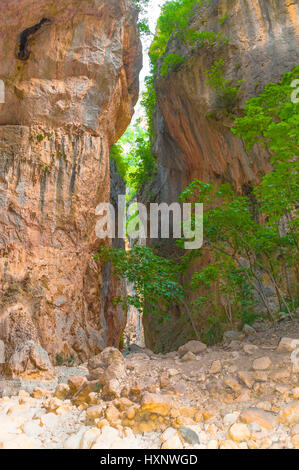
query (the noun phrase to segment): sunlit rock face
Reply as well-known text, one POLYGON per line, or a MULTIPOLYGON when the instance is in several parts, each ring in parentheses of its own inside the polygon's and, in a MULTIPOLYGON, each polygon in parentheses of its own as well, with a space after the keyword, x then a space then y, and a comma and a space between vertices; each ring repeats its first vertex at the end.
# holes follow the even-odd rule
POLYGON ((2 0, 0 4, 0 78, 5 84, 5 103, 0 105, 0 340, 4 342, 6 362, 25 340, 38 343, 49 353, 52 360, 58 355, 64 358, 78 357, 82 360, 110 345, 117 345, 126 322, 125 314, 113 305, 112 299, 118 293, 119 285, 112 279, 110 268, 93 259, 93 253, 107 241, 96 240, 95 230, 96 220, 95 209, 99 203, 110 201, 110 180, 109 157, 110 147, 124 132, 130 121, 138 95, 138 78, 142 60, 136 13, 132 0, 2 0))
MULTIPOLYGON (((253 185, 258 183, 263 174, 270 169, 269 158, 263 149, 255 148, 247 153, 244 144, 241 140, 234 137, 230 130, 233 120, 218 107, 215 91, 207 85, 207 78, 204 73, 217 61, 222 58, 225 64, 224 75, 226 79, 243 80, 241 95, 234 111, 238 113, 247 99, 260 93, 268 82, 278 82, 284 73, 292 70, 299 61, 298 41, 299 37, 298 25, 299 13, 298 2, 286 0, 265 1, 261 0, 212 0, 209 6, 202 9, 200 14, 195 14, 191 27, 199 31, 204 30, 219 33, 228 38, 228 42, 219 46, 205 46, 192 50, 191 46, 185 46, 176 40, 170 41, 168 52, 188 57, 186 63, 163 78, 156 77, 155 85, 157 96, 157 103, 154 122, 155 132, 153 151, 158 160, 159 170, 154 182, 145 192, 144 199, 170 203, 177 200, 179 194, 195 177, 208 182, 230 182, 240 193, 249 194, 253 185)), ((179 319, 182 311, 178 308, 171 312, 172 322, 166 322, 163 329, 156 319, 149 316, 144 319, 147 345, 159 351, 175 349, 193 336, 188 321, 179 319)), ((169 242, 165 241, 161 248, 161 254, 171 255, 176 248, 169 242)), ((190 279, 193 271, 191 268, 186 280, 190 279)), ((198 326, 205 322, 203 317, 202 323, 198 318, 198 326)), ((209 259, 206 254, 205 264, 209 259)))

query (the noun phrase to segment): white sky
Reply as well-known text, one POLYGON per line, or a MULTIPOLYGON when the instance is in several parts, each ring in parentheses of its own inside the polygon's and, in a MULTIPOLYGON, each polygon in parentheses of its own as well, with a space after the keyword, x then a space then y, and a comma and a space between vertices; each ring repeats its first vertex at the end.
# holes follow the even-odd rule
MULTIPOLYGON (((140 100, 143 91, 145 90, 144 83, 145 77, 149 75, 150 71, 150 61, 148 55, 148 50, 154 37, 150 36, 148 37, 146 36, 142 38, 143 48, 143 68, 140 74, 140 100)), ((168 0, 150 0, 148 10, 149 24, 151 32, 154 33, 156 29, 156 25, 160 12, 161 6, 168 0)), ((133 120, 133 122, 139 117, 142 110, 138 102, 135 109, 135 114, 133 120)))
MULTIPOLYGON (((167 1, 165 0, 150 0, 148 10, 149 24, 151 32, 153 33, 155 32, 157 20, 160 14, 160 10, 162 5, 167 1)), ((149 74, 150 68, 150 64, 148 54, 148 49, 154 37, 151 36, 142 38, 144 55, 143 62, 144 60, 144 65, 143 69, 141 73, 141 85, 143 89, 144 78, 149 74)))

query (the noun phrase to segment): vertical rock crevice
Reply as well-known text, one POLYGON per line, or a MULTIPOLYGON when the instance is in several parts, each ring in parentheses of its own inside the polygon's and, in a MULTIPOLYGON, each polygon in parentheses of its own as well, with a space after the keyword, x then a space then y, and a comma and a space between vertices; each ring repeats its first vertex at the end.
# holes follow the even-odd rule
POLYGON ((124 327, 125 315, 112 304, 112 297, 118 293, 119 284, 110 277, 106 279, 104 266, 93 259, 94 252, 107 241, 97 240, 95 233, 96 218, 95 209, 100 202, 108 202, 110 198, 109 154, 111 145, 119 138, 129 124, 137 100, 142 56, 135 9, 131 0, 63 0, 56 2, 41 0, 34 9, 30 0, 4 0, 0 6, 0 75, 6 86, 6 102, 0 106, 0 339, 5 345, 6 363, 10 361, 16 352, 25 356, 18 374, 37 367, 29 365, 30 347, 22 348, 23 339, 31 332, 30 340, 45 349, 54 363, 57 355, 66 359, 71 356, 83 360, 100 351, 108 345, 116 344, 124 327), (108 284, 109 292, 106 297, 101 294, 104 282, 108 284))
MULTIPOLYGON (((204 30, 222 34, 228 41, 220 46, 204 45, 195 49, 175 39, 169 42, 167 52, 187 57, 185 63, 165 77, 155 76, 155 85, 157 100, 154 118, 154 133, 153 152, 157 158, 158 172, 154 180, 143 194, 143 199, 148 202, 148 194, 154 195, 151 200, 169 203, 175 202, 184 188, 195 178, 208 182, 231 183, 236 190, 241 193, 259 182, 262 176, 271 169, 268 155, 265 150, 257 147, 247 153, 244 143, 233 135, 230 130, 234 121, 219 108, 215 91, 208 86, 205 73, 218 59, 223 59, 225 66, 225 79, 234 81, 245 79, 242 85, 242 91, 238 105, 239 112, 246 100, 260 93, 269 82, 278 82, 284 73, 291 71, 298 62, 298 28, 299 8, 295 3, 284 0, 278 0, 274 2, 233 0, 213 0, 210 4, 194 15, 191 27, 198 31, 204 30)), ((187 321, 182 320, 180 309, 174 308, 170 313, 172 320, 161 326, 154 316, 148 315, 144 320, 146 345, 157 352, 175 350, 193 336, 187 321)), ((160 255, 168 256, 176 250, 175 245, 161 241, 160 255)), ((185 277, 187 281, 200 266, 193 266, 185 277)), ((192 292, 187 300, 192 300, 192 292)))

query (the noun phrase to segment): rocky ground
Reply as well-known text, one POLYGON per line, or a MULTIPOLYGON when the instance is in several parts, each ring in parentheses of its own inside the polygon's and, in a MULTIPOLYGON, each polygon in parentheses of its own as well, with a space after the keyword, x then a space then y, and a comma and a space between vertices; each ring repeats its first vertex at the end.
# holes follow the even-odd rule
POLYGON ((299 321, 284 321, 274 326, 256 324, 254 329, 247 327, 244 333, 228 332, 223 345, 207 348, 201 343, 192 341, 175 352, 164 355, 157 355, 146 349, 137 348, 125 355, 113 348, 108 348, 85 364, 75 368, 60 367, 56 369, 58 380, 54 390, 48 390, 44 383, 26 387, 26 381, 22 382, 21 390, 14 396, 3 396, 0 400, 0 449, 26 448, 105 449, 177 449, 181 448, 216 449, 299 448, 299 368, 296 364, 296 351, 299 347, 293 339, 299 340, 299 321))

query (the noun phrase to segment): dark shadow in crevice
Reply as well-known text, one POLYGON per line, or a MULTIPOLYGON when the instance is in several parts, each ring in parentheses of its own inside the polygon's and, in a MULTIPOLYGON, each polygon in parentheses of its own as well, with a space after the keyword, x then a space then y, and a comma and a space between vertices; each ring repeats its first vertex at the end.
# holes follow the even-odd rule
POLYGON ((24 30, 20 35, 20 39, 19 48, 18 52, 17 57, 19 60, 26 61, 29 59, 31 51, 30 51, 28 47, 28 43, 31 37, 35 35, 41 28, 44 24, 48 24, 52 21, 46 18, 43 18, 39 23, 31 27, 24 30))

